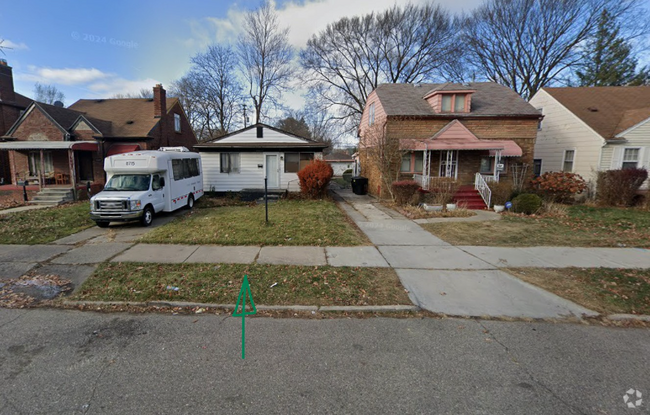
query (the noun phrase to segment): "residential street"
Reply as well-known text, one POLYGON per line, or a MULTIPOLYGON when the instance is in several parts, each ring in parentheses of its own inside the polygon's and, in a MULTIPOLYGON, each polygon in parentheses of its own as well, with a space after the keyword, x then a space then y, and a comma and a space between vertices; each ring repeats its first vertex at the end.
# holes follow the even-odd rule
POLYGON ((118 414, 209 413, 376 413, 591 414, 648 413, 647 401, 636 411, 626 409, 622 397, 629 388, 641 390, 645 399, 650 393, 650 331, 569 324, 506 322, 448 319, 396 319, 382 318, 315 320, 255 318, 246 321, 246 360, 241 360, 241 319, 224 316, 204 315, 189 316, 112 314, 41 309, 25 310, 0 309, 0 413, 113 413, 118 414))

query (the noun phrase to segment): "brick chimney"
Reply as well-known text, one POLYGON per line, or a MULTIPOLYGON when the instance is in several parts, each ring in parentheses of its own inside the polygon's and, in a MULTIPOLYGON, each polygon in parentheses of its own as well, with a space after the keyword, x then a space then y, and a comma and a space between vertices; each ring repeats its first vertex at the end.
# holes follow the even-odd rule
POLYGON ((153 88, 154 98, 154 118, 161 118, 166 112, 166 92, 162 85, 163 84, 158 84, 153 88))
POLYGON ((12 67, 8 66, 7 61, 3 59, 0 59, 0 101, 14 103, 15 101, 15 94, 13 80, 12 67))

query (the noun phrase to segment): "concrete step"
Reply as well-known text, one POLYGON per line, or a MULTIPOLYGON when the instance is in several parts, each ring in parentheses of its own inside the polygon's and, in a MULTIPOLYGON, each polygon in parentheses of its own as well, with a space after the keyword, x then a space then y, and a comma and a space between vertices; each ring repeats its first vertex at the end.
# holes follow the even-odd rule
POLYGON ((60 200, 38 200, 34 199, 27 202, 30 204, 39 205, 47 205, 56 206, 61 204, 66 203, 66 201, 60 200))

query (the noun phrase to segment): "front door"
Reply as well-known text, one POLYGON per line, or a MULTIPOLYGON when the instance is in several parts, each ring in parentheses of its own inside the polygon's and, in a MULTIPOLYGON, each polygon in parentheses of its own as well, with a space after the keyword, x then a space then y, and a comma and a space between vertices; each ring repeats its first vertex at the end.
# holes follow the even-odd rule
POLYGON ((268 188, 273 189, 279 188, 279 175, 278 154, 266 154, 265 157, 266 175, 268 188))
POLYGON ((440 164, 440 168, 439 177, 447 177, 457 179, 458 151, 456 150, 447 150, 441 152, 440 164))

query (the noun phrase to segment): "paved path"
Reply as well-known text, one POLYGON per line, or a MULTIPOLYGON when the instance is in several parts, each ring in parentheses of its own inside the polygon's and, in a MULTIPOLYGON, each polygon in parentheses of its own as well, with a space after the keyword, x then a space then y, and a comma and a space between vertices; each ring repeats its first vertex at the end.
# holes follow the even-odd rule
POLYGON ((249 318, 246 322, 246 359, 241 360, 241 319, 223 315, 196 315, 176 316, 159 314, 97 313, 49 309, 15 310, 0 309, 0 371, 4 379, 0 393, 0 414, 82 414, 166 414, 333 413, 370 414, 386 413, 425 414, 647 414, 646 398, 649 394, 650 330, 562 324, 445 319, 330 319, 326 320, 249 318), (644 405, 635 411, 624 407, 623 395, 632 387, 643 392, 644 405))
POLYGON ((451 315, 474 316, 496 316, 550 318, 569 316, 596 315, 596 313, 511 276, 501 268, 514 267, 573 267, 650 268, 650 251, 644 249, 584 248, 544 247, 526 248, 459 247, 450 245, 429 233, 413 222, 395 213, 387 213, 385 208, 369 196, 354 195, 348 190, 335 190, 336 194, 348 214, 377 247, 390 266, 394 268, 412 301, 422 308, 435 312, 451 315))
MULTIPOLYGON (((393 267, 414 303, 427 310, 453 315, 474 316, 554 317, 594 313, 515 278, 504 272, 510 267, 534 267, 551 268, 576 267, 650 268, 650 251, 645 249, 621 248, 528 247, 524 248, 465 246, 452 246, 423 229, 416 223, 378 203, 372 197, 355 195, 350 190, 337 190, 335 194, 346 212, 374 245, 353 247, 280 247, 137 244, 140 236, 151 229, 129 224, 103 229, 94 227, 45 245, 5 245, 0 248, 0 279, 16 278, 31 270, 41 273, 55 273, 68 276, 77 287, 92 273, 98 263, 106 261, 119 262, 281 264, 310 266, 393 267)), ((161 226, 174 219, 174 215, 157 217, 153 227, 161 226)))

